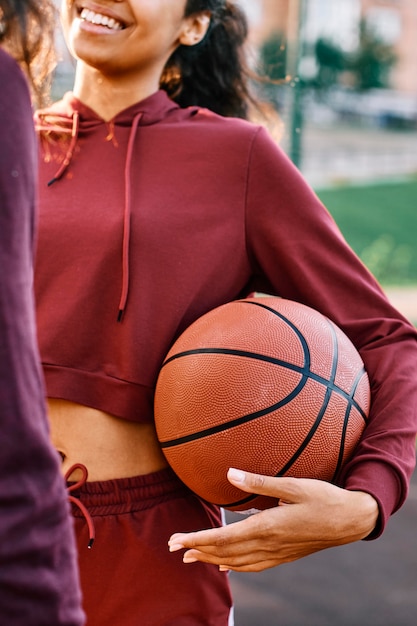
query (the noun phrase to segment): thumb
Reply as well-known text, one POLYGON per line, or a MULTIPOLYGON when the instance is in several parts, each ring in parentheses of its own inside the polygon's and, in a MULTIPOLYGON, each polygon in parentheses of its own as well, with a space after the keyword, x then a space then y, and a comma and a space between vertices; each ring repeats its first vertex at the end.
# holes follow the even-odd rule
POLYGON ((294 503, 299 502, 302 498, 302 479, 286 477, 272 477, 248 472, 233 468, 229 468, 227 475, 229 482, 243 491, 277 498, 288 503, 294 503))

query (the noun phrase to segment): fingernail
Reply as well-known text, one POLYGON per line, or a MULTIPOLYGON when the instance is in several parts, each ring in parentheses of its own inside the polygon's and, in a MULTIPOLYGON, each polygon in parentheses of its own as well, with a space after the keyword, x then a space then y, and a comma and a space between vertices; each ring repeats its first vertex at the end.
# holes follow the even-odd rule
POLYGON ((184 554, 183 561, 185 563, 193 563, 197 562, 197 559, 193 557, 185 555, 184 554))
POLYGON ((230 571, 230 569, 228 567, 220 565, 219 567, 219 571, 222 572, 226 572, 226 573, 230 571))
POLYGON ((229 478, 236 482, 243 483, 245 480, 245 472, 242 471, 234 468, 229 468, 228 473, 229 478))
POLYGON ((174 544, 169 544, 169 551, 172 552, 174 552, 182 549, 185 547, 181 544, 177 543, 172 543, 174 544))

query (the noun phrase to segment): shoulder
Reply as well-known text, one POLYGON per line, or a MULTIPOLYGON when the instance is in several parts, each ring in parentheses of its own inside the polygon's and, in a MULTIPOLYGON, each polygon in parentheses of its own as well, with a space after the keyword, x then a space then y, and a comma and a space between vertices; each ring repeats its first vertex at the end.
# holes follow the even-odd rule
POLYGON ((10 73, 18 72, 22 73, 18 64, 14 58, 3 48, 0 45, 0 75, 1 77, 5 76, 10 73))
POLYGON ((0 96, 0 125, 5 129, 10 131, 15 130, 20 133, 20 131, 26 132, 28 123, 32 124, 32 108, 30 94, 28 84, 25 76, 18 64, 10 55, 0 48, 0 84, 7 85, 7 89, 2 90, 0 96))
POLYGON ((225 117, 217 114, 208 109, 195 107, 190 108, 190 114, 189 119, 191 123, 199 127, 200 129, 207 128, 208 131, 221 134, 224 133, 236 135, 238 137, 242 136, 247 137, 253 137, 258 133, 260 126, 251 122, 243 119, 232 117, 225 117))
POLYGON ((2 167, 0 174, 5 189, 12 190, 14 194, 23 196, 26 192, 25 184, 32 189, 37 155, 37 145, 34 129, 31 97, 26 77, 16 61, 8 54, 0 48, 0 84, 7 84, 7 89, 0 90, 0 130, 2 155, 7 155, 7 167, 2 167), (9 171, 15 172, 14 177, 10 178, 9 171))
POLYGON ((238 118, 221 116, 205 108, 190 107, 186 109, 178 109, 173 111, 165 118, 164 123, 176 129, 185 140, 198 143, 202 147, 211 147, 223 150, 225 157, 232 152, 236 153, 241 151, 241 156, 248 155, 253 151, 260 152, 272 150, 279 153, 281 149, 266 127, 254 122, 238 118))
MULTIPOLYGON (((5 101, 13 102, 17 97, 21 97, 22 93, 29 100, 30 100, 28 83, 24 74, 19 65, 13 57, 0 47, 0 80, 2 84, 7 84, 7 98, 3 97, 5 101)), ((6 96, 6 89, 3 95, 6 96)))

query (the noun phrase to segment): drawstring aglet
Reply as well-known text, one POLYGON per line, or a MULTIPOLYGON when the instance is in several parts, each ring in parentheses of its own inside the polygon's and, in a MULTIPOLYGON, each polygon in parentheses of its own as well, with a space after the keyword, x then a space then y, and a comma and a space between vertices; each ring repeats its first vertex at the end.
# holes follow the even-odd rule
POLYGON ((69 494, 69 500, 78 507, 81 511, 87 523, 88 528, 89 532, 89 538, 88 549, 92 548, 95 538, 95 530, 93 521, 88 511, 81 501, 69 494))
POLYGON ((54 176, 47 184, 48 188, 49 187, 62 178, 72 159, 77 141, 79 125, 79 113, 74 111, 72 123, 71 138, 70 144, 64 159, 61 165, 58 170, 54 176))
POLYGON ((82 474, 82 478, 78 481, 72 484, 67 487, 68 497, 69 501, 80 509, 87 523, 89 534, 88 550, 92 548, 95 538, 95 529, 92 517, 91 516, 83 503, 76 497, 72 496, 73 491, 83 486, 87 482, 88 474, 87 468, 83 464, 77 463, 70 467, 65 476, 65 480, 68 482, 71 475, 77 469, 81 470, 82 474))

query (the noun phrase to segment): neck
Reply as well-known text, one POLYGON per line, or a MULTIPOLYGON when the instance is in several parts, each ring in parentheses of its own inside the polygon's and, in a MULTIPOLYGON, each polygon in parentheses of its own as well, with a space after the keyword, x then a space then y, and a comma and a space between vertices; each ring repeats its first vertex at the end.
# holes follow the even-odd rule
POLYGON ((140 81, 135 79, 130 76, 122 78, 118 76, 107 76, 84 64, 78 62, 73 91, 75 96, 85 104, 95 111, 100 117, 106 121, 113 119, 119 112, 155 93, 159 88, 159 81, 156 81, 153 76, 147 80, 142 77, 140 81))

